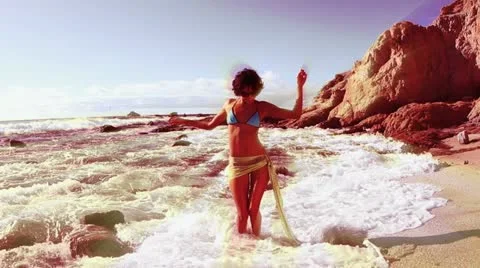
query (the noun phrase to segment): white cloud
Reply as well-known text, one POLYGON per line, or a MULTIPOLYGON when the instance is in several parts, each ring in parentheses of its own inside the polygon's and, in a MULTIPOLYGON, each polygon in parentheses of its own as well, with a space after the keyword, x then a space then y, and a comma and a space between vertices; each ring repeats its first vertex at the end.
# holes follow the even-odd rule
MULTIPOLYGON (((230 87, 231 81, 224 79, 215 79, 200 78, 193 80, 167 80, 154 83, 134 84, 124 84, 111 87, 107 87, 100 85, 93 85, 83 89, 74 89, 69 87, 61 88, 8 88, 3 92, 0 101, 0 120, 41 118, 50 117, 48 118, 98 115, 108 113, 126 113, 132 110, 148 109, 153 112, 158 108, 159 113, 165 109, 173 109, 195 111, 196 108, 216 112, 225 100, 230 97, 234 97, 230 87)), ((286 108, 292 108, 296 96, 296 85, 285 82, 275 73, 269 71, 261 74, 265 87, 258 98, 286 108)), ((310 102, 312 96, 316 94, 315 87, 306 87, 306 103, 310 102)))

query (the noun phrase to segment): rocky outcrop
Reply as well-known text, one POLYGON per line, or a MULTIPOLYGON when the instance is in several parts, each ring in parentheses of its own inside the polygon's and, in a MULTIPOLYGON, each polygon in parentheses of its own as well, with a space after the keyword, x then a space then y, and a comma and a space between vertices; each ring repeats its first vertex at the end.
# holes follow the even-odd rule
POLYGON ((346 134, 361 132, 366 131, 367 131, 371 133, 382 132, 384 131, 384 126, 383 124, 384 120, 389 116, 386 114, 378 114, 371 116, 363 120, 354 126, 346 129, 341 133, 346 134))
POLYGON ((397 111, 389 115, 383 122, 385 129, 384 134, 387 136, 394 136, 401 133, 426 130, 432 128, 446 128, 461 124, 467 120, 467 116, 472 107, 472 103, 460 101, 455 103, 445 103, 441 102, 421 104, 414 103, 404 106, 397 111))
POLYGON ((420 104, 410 104, 403 107, 388 116, 382 124, 385 129, 384 134, 410 144, 425 148, 442 146, 441 140, 452 136, 456 134, 456 130, 448 128, 460 125, 467 120, 467 116, 472 107, 472 103, 460 101, 455 103, 441 103, 443 102, 420 104))
POLYGON ((339 118, 342 126, 348 126, 356 123, 370 116, 381 113, 390 113, 402 106, 414 102, 423 102, 444 100, 448 98, 449 88, 445 82, 449 73, 447 59, 445 54, 446 46, 443 41, 441 31, 435 27, 426 28, 407 22, 402 22, 395 25, 380 36, 361 61, 355 65, 351 77, 347 80, 345 96, 341 103, 333 109, 329 116, 339 118))
POLYGON ((305 109, 299 120, 287 124, 291 127, 304 127, 314 125, 322 127, 341 127, 352 126, 369 117, 379 114, 389 114, 410 103, 451 102, 480 96, 480 18, 477 12, 480 5, 477 0, 458 0, 443 9, 441 13, 431 26, 424 27, 408 22, 397 23, 380 35, 361 60, 356 62, 351 71, 339 75, 322 88, 313 105, 305 109))
POLYGON ((126 116, 129 117, 140 117, 140 114, 137 113, 133 111, 132 111, 126 116))
POLYGON ((479 99, 475 102, 474 106, 468 115, 468 120, 474 123, 480 124, 480 99, 479 99))

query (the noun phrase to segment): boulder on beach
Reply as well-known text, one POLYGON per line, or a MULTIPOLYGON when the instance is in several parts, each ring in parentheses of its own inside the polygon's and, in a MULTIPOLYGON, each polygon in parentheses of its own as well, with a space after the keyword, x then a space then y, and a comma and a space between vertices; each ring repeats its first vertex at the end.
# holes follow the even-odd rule
POLYGON ((115 132, 120 131, 120 128, 115 127, 111 125, 103 125, 105 126, 101 126, 99 130, 101 132, 107 132, 105 133, 111 132, 115 132))
POLYGON ((469 137, 467 132, 465 131, 463 131, 457 134, 457 140, 459 143, 460 144, 468 144, 469 142, 469 137))
POLYGON ((137 113, 133 111, 132 111, 126 116, 129 117, 140 117, 140 114, 137 113))
POLYGON ((179 140, 175 141, 173 145, 172 146, 172 147, 177 146, 188 146, 192 143, 191 142, 184 140, 179 140))
POLYGON ((87 224, 91 224, 99 226, 102 226, 110 230, 115 231, 115 225, 121 223, 125 223, 125 219, 123 213, 117 210, 101 213, 96 213, 85 215, 81 223, 87 224))
POLYGON ((72 258, 85 256, 92 257, 118 257, 132 252, 131 247, 117 238, 113 232, 105 227, 93 225, 84 225, 82 228, 75 230, 67 236, 72 258))
POLYGON ((12 140, 8 140, 8 143, 10 147, 12 147, 21 148, 26 147, 26 143, 17 140, 11 139, 12 140))

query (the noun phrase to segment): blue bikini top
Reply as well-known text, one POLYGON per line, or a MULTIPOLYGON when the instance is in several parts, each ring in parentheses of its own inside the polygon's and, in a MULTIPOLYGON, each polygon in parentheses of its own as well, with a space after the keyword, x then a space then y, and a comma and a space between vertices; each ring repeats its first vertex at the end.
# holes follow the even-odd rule
MULTIPOLYGON (((260 127, 260 117, 258 111, 256 111, 249 119, 245 124, 247 124, 254 127, 260 127)), ((235 106, 235 102, 230 110, 231 111, 227 111, 227 119, 226 117, 227 124, 232 125, 239 123, 242 123, 238 121, 234 113, 233 108, 235 106)))

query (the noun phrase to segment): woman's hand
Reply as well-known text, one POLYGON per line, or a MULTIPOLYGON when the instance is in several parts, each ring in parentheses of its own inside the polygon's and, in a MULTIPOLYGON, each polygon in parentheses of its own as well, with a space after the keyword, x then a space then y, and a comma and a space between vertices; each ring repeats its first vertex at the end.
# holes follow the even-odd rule
POLYGON ((307 77, 307 76, 306 72, 302 69, 301 69, 297 76, 297 84, 299 88, 303 88, 304 85, 306 81, 307 77))

